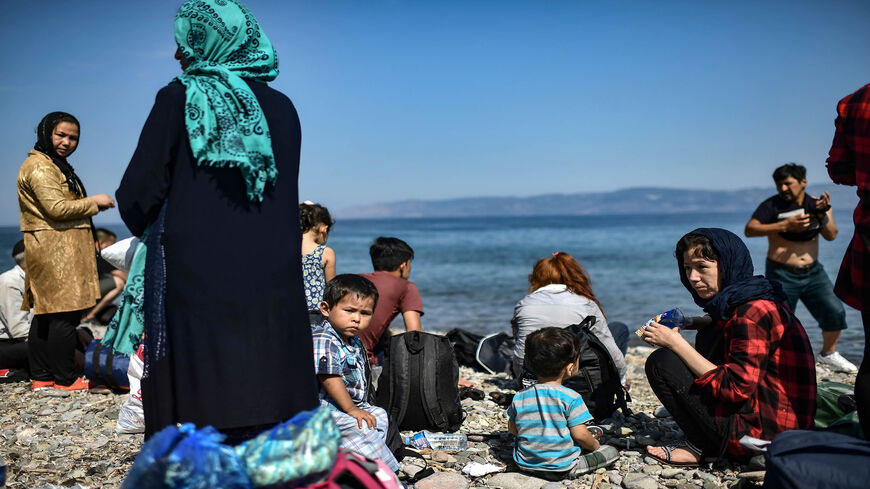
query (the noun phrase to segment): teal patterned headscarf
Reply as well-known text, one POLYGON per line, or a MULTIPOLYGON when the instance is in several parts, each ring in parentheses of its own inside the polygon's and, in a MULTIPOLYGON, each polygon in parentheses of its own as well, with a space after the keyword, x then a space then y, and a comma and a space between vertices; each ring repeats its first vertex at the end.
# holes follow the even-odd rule
POLYGON ((268 125, 257 99, 243 79, 265 82, 275 79, 279 73, 277 56, 270 42, 249 10, 236 0, 188 0, 178 10, 174 25, 175 37, 180 50, 190 64, 183 74, 176 78, 186 87, 185 120, 192 151, 198 165, 205 166, 238 168, 244 177, 248 200, 261 202, 266 184, 275 185, 277 173, 268 125))

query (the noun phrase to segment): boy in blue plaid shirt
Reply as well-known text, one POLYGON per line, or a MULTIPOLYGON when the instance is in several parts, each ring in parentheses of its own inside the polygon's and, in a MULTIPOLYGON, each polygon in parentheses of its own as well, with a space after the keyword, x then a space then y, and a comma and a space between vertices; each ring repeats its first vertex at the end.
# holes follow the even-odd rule
POLYGON ((388 417, 383 409, 366 402, 368 388, 365 371, 367 359, 366 349, 357 335, 369 325, 378 297, 377 288, 368 280, 358 275, 344 274, 335 277, 327 283, 320 306, 321 312, 327 319, 313 330, 315 372, 320 384, 319 397, 321 404, 332 407, 332 415, 342 434, 342 448, 382 461, 394 471, 399 470, 399 464, 386 445, 385 438, 387 433, 388 417))

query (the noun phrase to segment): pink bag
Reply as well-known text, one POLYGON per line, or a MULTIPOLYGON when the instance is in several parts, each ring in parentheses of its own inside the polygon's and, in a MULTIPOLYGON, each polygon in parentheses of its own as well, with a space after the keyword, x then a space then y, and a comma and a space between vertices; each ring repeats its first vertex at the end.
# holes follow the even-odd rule
POLYGON ((401 489, 402 487, 394 473, 381 461, 367 458, 355 453, 339 449, 335 463, 325 481, 306 486, 302 489, 401 489))

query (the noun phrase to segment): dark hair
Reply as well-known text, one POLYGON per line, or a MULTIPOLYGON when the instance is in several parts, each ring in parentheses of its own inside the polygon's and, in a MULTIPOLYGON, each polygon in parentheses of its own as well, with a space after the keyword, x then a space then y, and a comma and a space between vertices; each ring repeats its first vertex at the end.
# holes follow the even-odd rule
POLYGON ((108 237, 115 239, 117 238, 117 235, 113 232, 107 229, 103 228, 96 228, 95 232, 100 240, 101 240, 108 237))
POLYGON ((682 262, 684 253, 694 248, 699 248, 700 256, 707 260, 719 262, 719 254, 713 247, 709 239, 705 236, 698 234, 686 234, 676 243, 675 256, 678 261, 682 262))
POLYGON ((399 268, 400 265, 414 258, 414 251, 408 244, 398 238, 390 237, 378 237, 371 246, 369 251, 374 271, 393 271, 399 268))
POLYGON ((328 231, 335 225, 327 208, 317 203, 306 203, 304 202, 299 204, 299 215, 302 234, 310 230, 315 226, 319 224, 324 224, 328 226, 328 231))
POLYGON ((552 257, 540 258, 535 264, 532 272, 528 277, 530 285, 530 293, 542 287, 552 284, 564 284, 573 293, 587 298, 596 303, 603 314, 603 308, 592 290, 587 272, 572 255, 564 252, 555 252, 552 257))
POLYGON ((791 176, 800 182, 806 178, 806 169, 804 166, 791 162, 777 168, 772 175, 774 182, 781 182, 791 176))
POLYGON ((19 254, 25 252, 25 244, 23 239, 15 243, 12 249, 12 251, 11 255, 14 257, 19 254))
POLYGON ((564 367, 577 361, 580 354, 580 340, 576 335, 565 329, 553 327, 546 327, 532 333, 526 338, 525 351, 525 360, 529 368, 539 377, 553 377, 559 374, 564 367))
POLYGON ((378 290, 372 282, 364 277, 354 274, 341 274, 336 276, 326 284, 323 294, 323 301, 327 303, 331 309, 336 306, 341 299, 350 294, 353 294, 360 298, 366 298, 371 297, 375 300, 373 306, 377 306, 378 296, 378 290))

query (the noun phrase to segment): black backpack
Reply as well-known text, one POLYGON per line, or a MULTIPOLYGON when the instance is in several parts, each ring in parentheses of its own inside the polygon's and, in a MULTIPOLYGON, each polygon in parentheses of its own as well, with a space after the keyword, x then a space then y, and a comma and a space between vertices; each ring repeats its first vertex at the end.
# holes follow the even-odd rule
POLYGON ((448 338, 420 331, 412 331, 392 336, 386 345, 382 373, 379 379, 375 404, 385 409, 400 430, 426 430, 446 432, 458 430, 465 416, 461 408, 458 385, 459 368, 448 338))
MULTIPOLYGON (((632 414, 626 403, 631 400, 620 381, 620 376, 614 362, 607 349, 601 341, 591 330, 591 326, 595 324, 596 317, 589 315, 580 324, 570 325, 565 328, 579 337, 581 345, 578 373, 564 381, 563 385, 579 393, 582 397, 596 423, 611 416, 616 409, 621 408, 624 415, 632 414)), ((524 380, 534 377, 534 373, 525 365, 524 380)))

